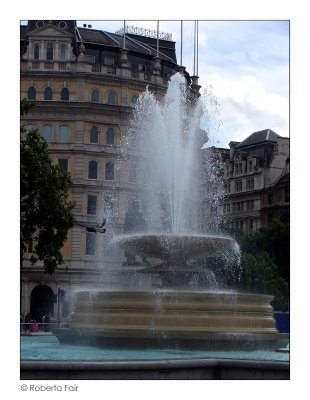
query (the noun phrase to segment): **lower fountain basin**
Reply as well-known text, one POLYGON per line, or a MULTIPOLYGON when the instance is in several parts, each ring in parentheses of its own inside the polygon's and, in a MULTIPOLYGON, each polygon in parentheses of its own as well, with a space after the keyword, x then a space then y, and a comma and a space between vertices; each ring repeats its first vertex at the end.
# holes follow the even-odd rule
POLYGON ((278 334, 273 316, 273 310, 271 304, 272 296, 251 294, 185 291, 162 291, 142 292, 136 291, 120 292, 102 291, 92 292, 86 291, 77 293, 74 317, 68 328, 55 329, 54 332, 61 343, 72 343, 114 348, 141 348, 220 349, 276 349, 282 344, 278 341, 284 337, 278 334))

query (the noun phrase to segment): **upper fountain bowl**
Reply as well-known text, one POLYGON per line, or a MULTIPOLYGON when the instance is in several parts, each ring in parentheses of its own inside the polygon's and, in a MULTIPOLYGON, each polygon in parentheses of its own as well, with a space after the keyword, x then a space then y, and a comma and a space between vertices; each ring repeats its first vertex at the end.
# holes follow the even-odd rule
POLYGON ((237 245, 234 239, 227 237, 220 236, 204 235, 154 234, 132 234, 119 236, 116 240, 122 248, 126 251, 132 252, 141 256, 158 258, 162 260, 164 264, 172 266, 189 264, 194 259, 205 257, 213 257, 225 251, 230 250, 234 251, 237 245))

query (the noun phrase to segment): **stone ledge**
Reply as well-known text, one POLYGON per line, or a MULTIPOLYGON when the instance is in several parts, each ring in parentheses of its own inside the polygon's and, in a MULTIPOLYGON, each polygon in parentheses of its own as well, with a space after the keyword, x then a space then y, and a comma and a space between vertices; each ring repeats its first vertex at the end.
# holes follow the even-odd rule
POLYGON ((220 380, 248 379, 263 380, 271 379, 290 380, 290 367, 289 362, 280 361, 245 360, 223 359, 215 359, 217 358, 203 359, 198 358, 196 359, 180 359, 113 361, 21 361, 20 379, 24 380, 31 379, 37 380, 48 379, 106 380, 116 379, 137 380, 153 380, 186 379, 195 380, 199 379, 220 380))

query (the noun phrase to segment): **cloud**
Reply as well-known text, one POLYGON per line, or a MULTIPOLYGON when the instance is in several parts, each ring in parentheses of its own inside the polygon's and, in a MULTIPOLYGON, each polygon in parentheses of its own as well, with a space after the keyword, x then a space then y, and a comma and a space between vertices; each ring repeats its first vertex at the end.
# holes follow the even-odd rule
POLYGON ((222 127, 220 132, 211 132, 211 139, 222 146, 227 147, 230 140, 241 141, 255 131, 268 128, 272 129, 281 136, 289 136, 289 106, 287 97, 279 94, 267 91, 262 81, 255 77, 246 75, 238 77, 238 79, 216 75, 212 75, 210 80, 214 89, 214 93, 218 100, 221 106, 221 115, 222 127))

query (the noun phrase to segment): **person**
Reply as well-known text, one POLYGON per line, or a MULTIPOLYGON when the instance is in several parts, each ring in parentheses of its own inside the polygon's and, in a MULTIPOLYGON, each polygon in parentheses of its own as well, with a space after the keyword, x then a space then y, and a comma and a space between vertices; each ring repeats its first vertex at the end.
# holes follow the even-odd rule
POLYGON ((36 321, 37 320, 31 320, 30 326, 29 327, 29 331, 32 332, 37 332, 39 331, 39 327, 36 321))

